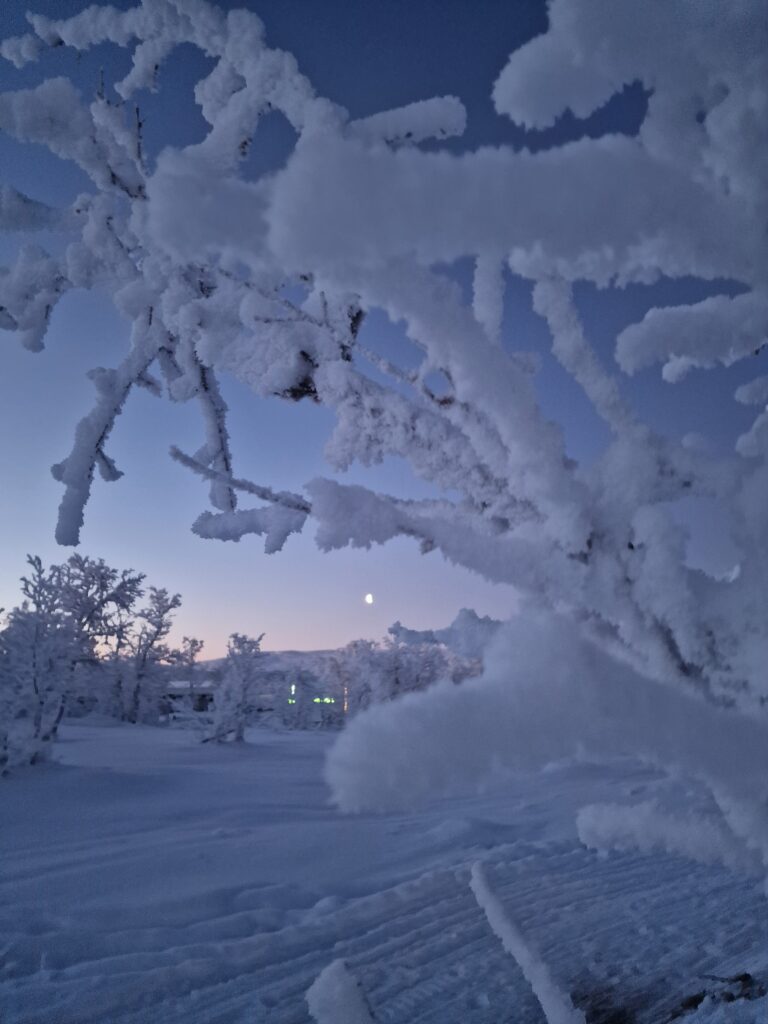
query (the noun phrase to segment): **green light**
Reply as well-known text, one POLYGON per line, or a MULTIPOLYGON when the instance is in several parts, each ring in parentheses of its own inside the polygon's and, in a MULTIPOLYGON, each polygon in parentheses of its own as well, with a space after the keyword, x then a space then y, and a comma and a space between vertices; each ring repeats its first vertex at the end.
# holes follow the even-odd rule
POLYGON ((323 697, 316 697, 312 699, 314 703, 335 703, 335 698, 327 697, 321 698, 323 697))
POLYGON ((291 704, 295 704, 296 702, 296 700, 292 698, 288 698, 288 703, 291 704))

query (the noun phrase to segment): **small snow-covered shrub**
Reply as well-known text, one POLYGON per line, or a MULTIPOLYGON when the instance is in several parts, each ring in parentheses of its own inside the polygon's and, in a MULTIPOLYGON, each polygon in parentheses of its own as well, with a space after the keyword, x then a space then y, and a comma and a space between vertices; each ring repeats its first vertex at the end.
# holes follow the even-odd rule
POLYGON ((257 685, 260 675, 259 654, 263 634, 256 639, 241 634, 235 633, 230 636, 222 682, 215 692, 212 730, 206 739, 221 742, 229 740, 241 743, 244 739, 245 729, 254 711, 254 703, 257 693, 257 685))
POLYGON ((66 619, 59 613, 27 607, 12 610, 0 635, 0 771, 44 759, 63 714, 74 665, 78 652, 77 637, 66 619))

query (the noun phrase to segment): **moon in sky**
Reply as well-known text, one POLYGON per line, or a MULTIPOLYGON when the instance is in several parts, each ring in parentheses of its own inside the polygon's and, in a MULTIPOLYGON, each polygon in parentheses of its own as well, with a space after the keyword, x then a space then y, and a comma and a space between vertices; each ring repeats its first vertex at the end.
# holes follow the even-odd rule
POLYGON ((369 605, 372 605, 374 601, 374 597, 371 593, 367 593, 364 598, 365 603, 369 605))

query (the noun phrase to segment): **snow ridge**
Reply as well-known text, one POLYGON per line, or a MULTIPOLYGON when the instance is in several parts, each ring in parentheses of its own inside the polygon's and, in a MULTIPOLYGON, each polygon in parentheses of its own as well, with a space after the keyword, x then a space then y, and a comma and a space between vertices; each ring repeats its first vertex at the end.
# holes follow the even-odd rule
POLYGON ((549 1024, 585 1024, 584 1014, 574 1008, 569 996, 561 991, 552 977, 549 969, 506 913, 499 900, 490 888, 482 863, 476 861, 471 870, 470 886, 494 933, 500 940, 505 950, 516 960, 539 1002, 549 1024))

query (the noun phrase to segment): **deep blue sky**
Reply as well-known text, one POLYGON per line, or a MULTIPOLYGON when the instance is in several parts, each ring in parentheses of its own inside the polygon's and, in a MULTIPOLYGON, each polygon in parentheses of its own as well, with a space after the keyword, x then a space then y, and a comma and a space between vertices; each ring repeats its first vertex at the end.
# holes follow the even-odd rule
MULTIPOLYGON (((132 397, 108 447, 126 476, 116 484, 95 483, 81 550, 146 572, 152 582, 180 591, 185 599, 178 630, 204 637, 209 655, 220 654, 229 631, 263 632, 269 648, 333 647, 359 636, 379 637, 396 618, 415 628, 442 626, 463 606, 506 617, 516 606, 513 590, 488 584, 403 540, 382 549, 321 555, 314 547, 311 530, 276 556, 264 556, 258 537, 234 545, 198 540, 188 526, 205 505, 206 487, 167 458, 171 442, 193 451, 202 438, 194 407, 161 402, 144 393, 132 397), (361 599, 368 590, 377 597, 371 609, 361 599)), ((636 131, 645 110, 646 94, 635 84, 584 123, 567 116, 552 131, 528 135, 492 110, 490 87, 511 51, 546 28, 545 4, 537 0, 250 0, 220 6, 252 8, 266 24, 268 44, 291 50, 318 90, 359 116, 443 93, 458 95, 468 108, 469 131, 453 148, 506 144, 540 148, 584 135, 636 131)), ((69 552, 54 545, 53 530, 60 490, 48 468, 68 451, 73 428, 92 400, 92 387, 83 374, 93 365, 113 365, 123 353, 128 329, 99 295, 69 295, 53 317, 46 352, 36 356, 21 349, 12 334, 0 335, 0 606, 13 604, 26 551, 59 561, 69 552)), ((326 410, 258 399, 234 381, 224 381, 238 474, 280 487, 295 488, 326 470, 321 451, 332 420, 326 410)), ((626 383, 627 394, 640 413, 673 437, 696 431, 725 448, 749 425, 751 413, 729 397, 753 367, 735 367, 724 372, 692 375, 680 385, 665 385, 653 369, 626 383)), ((578 458, 593 458, 607 441, 607 433, 576 387, 549 356, 547 328, 531 310, 527 283, 510 280, 505 317, 505 345, 542 352, 541 399, 547 413, 564 425, 568 450, 578 458)), ((163 68, 159 95, 142 99, 148 151, 194 141, 204 126, 190 94, 207 61, 185 47, 163 68)), ((654 286, 602 291, 584 287, 577 295, 589 334, 606 361, 611 361, 616 332, 654 306, 712 294, 712 285, 666 281, 654 286)), ((0 179, 48 202, 66 203, 88 185, 78 171, 37 148, 22 147, 0 135, 0 179)), ((0 64, 0 89, 32 86, 43 76, 66 74, 87 94, 94 89, 102 64, 110 81, 124 74, 126 54, 102 49, 80 56, 60 48, 24 72, 0 64)), ((731 552, 718 540, 712 512, 702 505, 686 511, 694 527, 693 559, 712 568, 727 569, 731 552)), ((60 17, 86 6, 76 0, 4 1, 0 14, 0 36, 23 33, 25 9, 60 17)), ((291 146, 291 131, 277 115, 257 135, 252 171, 279 166, 291 146)), ((354 470, 346 479, 413 496, 429 493, 395 461, 375 471, 354 470)), ((366 322, 367 344, 385 349, 403 347, 401 333, 375 314, 366 322)), ((11 259, 19 239, 0 236, 0 263, 11 259)), ((451 272, 468 283, 470 266, 456 266, 451 272)))

